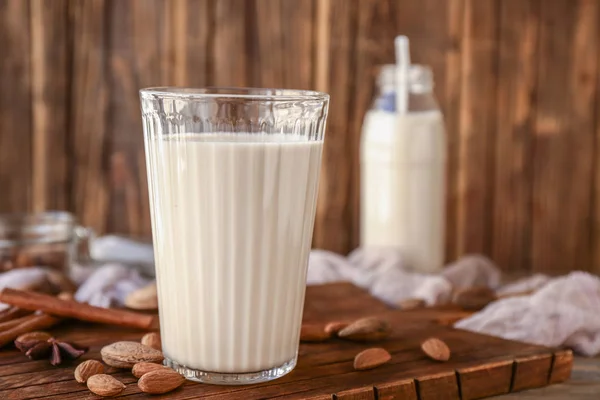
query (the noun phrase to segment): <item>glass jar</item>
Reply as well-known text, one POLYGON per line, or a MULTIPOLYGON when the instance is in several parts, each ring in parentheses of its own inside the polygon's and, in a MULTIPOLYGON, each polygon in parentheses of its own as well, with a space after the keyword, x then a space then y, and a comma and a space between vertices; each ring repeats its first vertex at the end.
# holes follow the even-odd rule
POLYGON ((445 178, 446 142, 443 119, 433 92, 433 75, 429 66, 411 65, 408 75, 408 110, 401 113, 396 111, 396 65, 386 65, 381 68, 377 82, 378 88, 374 102, 364 118, 361 142, 361 247, 393 247, 400 250, 407 264, 417 271, 432 272, 441 269, 444 261, 445 199, 445 178))
POLYGON ((50 211, 41 213, 27 214, 0 214, 0 273, 13 269, 37 266, 45 267, 68 274, 71 270, 72 262, 90 260, 88 243, 93 235, 92 229, 77 226, 74 216, 68 212, 58 211, 50 211))

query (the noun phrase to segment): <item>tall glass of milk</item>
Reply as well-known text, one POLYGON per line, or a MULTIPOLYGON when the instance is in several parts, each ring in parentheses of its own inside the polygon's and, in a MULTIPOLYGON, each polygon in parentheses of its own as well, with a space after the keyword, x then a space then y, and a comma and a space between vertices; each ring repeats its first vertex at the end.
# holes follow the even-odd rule
POLYGON ((296 364, 303 307, 308 259, 312 237, 323 142, 329 96, 321 92, 271 89, 208 88, 203 89, 151 88, 140 91, 159 302, 160 326, 165 363, 191 380, 220 384, 249 384, 276 379, 291 371, 296 364))
POLYGON ((433 76, 429 67, 421 65, 412 65, 408 68, 406 78, 407 108, 401 111, 397 110, 397 84, 398 74, 396 65, 383 65, 380 71, 377 83, 378 89, 374 103, 366 115, 363 124, 361 150, 361 231, 360 241, 362 247, 392 247, 400 250, 409 266, 418 271, 431 272, 441 269, 444 262, 445 199, 445 176, 446 142, 443 118, 433 93, 433 76))

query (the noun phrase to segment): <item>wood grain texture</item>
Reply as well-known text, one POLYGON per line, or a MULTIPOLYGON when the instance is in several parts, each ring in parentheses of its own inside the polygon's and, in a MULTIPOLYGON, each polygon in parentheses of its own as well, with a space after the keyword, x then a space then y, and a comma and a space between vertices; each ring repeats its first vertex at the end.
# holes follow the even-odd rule
POLYGON ((486 364, 479 366, 465 368, 456 370, 459 379, 460 391, 462 400, 477 399, 510 392, 513 373, 513 361, 502 361, 502 362, 486 364), (488 381, 487 385, 481 385, 481 381, 488 381))
POLYGON ((600 358, 579 357, 575 357, 573 364, 573 373, 569 380, 561 384, 548 386, 541 388, 524 391, 495 397, 494 400, 563 400, 567 399, 574 400, 595 400, 600 392, 600 358))
POLYGON ((68 0, 51 1, 31 0, 30 4, 31 14, 31 51, 32 119, 33 154, 32 163, 32 208, 35 212, 50 209, 69 209, 69 176, 67 168, 69 157, 67 150, 69 141, 68 132, 69 84, 68 73, 68 0))
POLYGON ((419 400, 433 400, 437 399, 441 396, 448 400, 458 400, 461 398, 459 392, 457 378, 454 371, 450 371, 429 375, 416 379, 416 387, 419 394, 419 400))
POLYGON ((147 189, 146 172, 139 160, 144 158, 144 150, 141 118, 138 95, 138 90, 145 87, 174 84, 186 64, 175 67, 175 60, 168 57, 166 47, 179 42, 171 39, 176 35, 166 31, 178 25, 161 11, 169 5, 163 0, 136 0, 124 2, 110 2, 108 11, 110 47, 108 53, 109 61, 107 77, 109 82, 108 121, 109 146, 105 155, 109 160, 110 176, 110 213, 106 228, 112 232, 129 232, 136 236, 147 236, 151 235, 147 189))
POLYGON ((316 12, 316 0, 307 0, 305 1, 295 2, 283 1, 281 6, 283 30, 282 35, 283 50, 282 54, 283 60, 283 86, 296 89, 315 89, 314 68, 316 62, 315 49, 316 37, 315 39, 316 23, 314 16, 316 12), (304 32, 299 35, 298 32, 304 32))
POLYGON ((522 358, 518 358, 515 362, 515 373, 512 386, 511 391, 519 391, 539 387, 547 385, 552 366, 552 354, 541 354, 539 355, 531 356, 522 358))
MULTIPOLYGON (((598 116, 600 112, 600 96, 597 94, 600 93, 600 79, 596 79, 596 86, 595 131, 594 140, 595 146, 593 164, 593 197, 591 227, 591 246, 592 250, 591 271, 600 276, 600 163, 598 159, 600 152, 600 119, 598 116)), ((598 54, 599 59, 597 67, 600 72, 600 54, 598 54)))
POLYGON ((462 71, 465 28, 466 5, 464 0, 457 0, 442 2, 435 0, 418 1, 408 0, 395 2, 398 33, 407 35, 411 42, 411 58, 414 63, 430 66, 434 75, 434 92, 444 116, 447 139, 447 150, 446 241, 446 260, 451 261, 460 255, 458 244, 459 237, 457 234, 458 202, 462 200, 458 187, 459 146, 463 143, 459 133, 461 98, 464 88, 462 84, 462 71), (427 15, 428 18, 414 18, 427 15))
POLYGON ((411 56, 414 63, 429 65, 432 69, 436 80, 435 92, 443 110, 449 109, 450 116, 446 123, 450 135, 454 135, 455 129, 452 108, 457 103, 456 94, 459 88, 458 81, 452 75, 455 70, 447 65, 454 62, 452 56, 457 54, 454 31, 462 29, 462 2, 439 2, 434 0, 415 2, 411 0, 393 1, 382 1, 375 0, 361 2, 356 36, 355 65, 354 74, 355 78, 352 112, 350 112, 351 124, 348 136, 351 145, 350 152, 351 183, 349 209, 351 228, 350 249, 359 246, 360 180, 360 170, 359 149, 362 121, 365 113, 371 105, 374 92, 373 84, 364 84, 368 82, 376 82, 379 65, 394 63, 393 37, 398 34, 406 34, 411 40, 411 56), (415 15, 430 15, 425 24, 415 15), (427 34, 423 34, 423 29, 427 29, 427 34), (455 15, 460 15, 458 22, 455 15))
POLYGON ((318 42, 316 46, 329 46, 324 50, 317 50, 318 53, 327 52, 328 63, 319 66, 325 70, 316 71, 317 83, 324 86, 316 88, 330 93, 332 99, 330 106, 320 179, 314 235, 314 244, 318 247, 341 253, 348 252, 351 235, 348 207, 350 199, 351 172, 350 167, 350 145, 347 137, 350 127, 348 114, 351 108, 354 91, 354 83, 352 79, 354 67, 353 59, 357 16, 356 0, 326 0, 323 7, 317 7, 317 28, 321 35, 326 34, 332 38, 324 43, 318 42))
POLYGON ((90 1, 69 3, 70 35, 72 39, 70 111, 69 131, 71 140, 72 156, 69 162, 69 169, 72 174, 71 201, 72 209, 83 224, 91 226, 102 232, 106 230, 109 211, 109 189, 110 183, 107 164, 108 128, 109 80, 107 74, 108 65, 106 20, 108 11, 107 0, 91 0, 90 1))
POLYGON ((1 50, 0 65, 0 77, 3 77, 0 93, 0 189, 0 212, 25 212, 30 210, 32 202, 31 190, 32 182, 32 134, 31 111, 30 40, 29 22, 30 16, 30 6, 29 2, 18 0, 0 0, 0 46, 1 50))
POLYGON ((256 21, 255 29, 251 30, 257 35, 250 40, 253 45, 251 56, 254 61, 251 68, 252 80, 253 85, 260 87, 279 87, 283 86, 284 78, 284 51, 283 35, 285 22, 282 18, 282 11, 285 1, 276 0, 265 2, 259 0, 248 4, 254 13, 252 20, 256 21))
POLYGON ((446 191, 446 232, 445 239, 446 261, 451 262, 459 257, 457 241, 457 213, 460 196, 458 188, 458 175, 460 136, 459 134, 462 78, 462 40, 464 33, 464 0, 447 1, 447 49, 445 57, 445 80, 440 81, 439 77, 435 77, 437 92, 443 85, 443 97, 440 102, 444 116, 447 138, 446 191))
POLYGON ((558 0, 541 2, 541 22, 538 85, 538 97, 534 141, 532 233, 532 270, 553 274, 562 273, 575 269, 590 269, 592 258, 590 241, 592 185, 593 180, 595 91, 597 86, 598 50, 598 16, 600 4, 595 1, 581 0, 573 1, 558 0))
MULTIPOLYGON (((306 298, 307 321, 323 321, 378 315, 389 320, 394 329, 391 337, 379 344, 393 355, 389 363, 369 371, 354 371, 353 358, 366 345, 342 340, 300 345, 298 364, 293 372, 275 381, 249 386, 229 386, 203 385, 187 382, 182 388, 163 396, 155 397, 174 400, 193 399, 200 396, 204 399, 255 399, 274 398, 297 399, 419 399, 458 399, 461 387, 463 398, 475 398, 479 394, 493 395, 506 392, 506 385, 513 380, 516 388, 532 387, 548 380, 552 368, 553 350, 538 346, 515 342, 454 329, 434 323, 441 310, 432 310, 432 316, 426 308, 419 313, 390 310, 385 305, 354 286, 345 283, 309 287, 306 298), (425 336, 435 336, 443 340, 451 347, 453 354, 451 360, 445 363, 434 362, 426 357, 418 347, 425 336), (346 306, 346 301, 359 300, 351 307, 346 306)), ((86 388, 74 380, 73 371, 77 363, 52 367, 44 360, 30 361, 15 349, 0 350, 0 398, 24 399, 42 396, 55 399, 97 399, 86 388)), ((99 358, 99 350, 106 344, 119 340, 138 340, 145 333, 128 329, 71 322, 66 322, 52 332, 57 337, 91 347, 81 360, 99 358)), ((126 389, 117 397, 131 399, 144 398, 129 371, 111 369, 107 372, 126 384, 126 389)), ((564 377, 570 364, 562 362, 557 373, 564 377)), ((568 353, 557 349, 556 353, 568 359, 568 353)))
POLYGON ((537 85, 540 0, 528 0, 526 1, 505 1, 501 2, 498 72, 498 87, 494 189, 493 234, 492 258, 506 271, 528 271, 530 264, 531 226, 531 203, 533 151, 533 131, 535 124, 535 98, 537 85))
POLYGON ((172 81, 173 84, 200 87, 212 84, 212 61, 210 54, 212 44, 211 40, 214 18, 214 2, 210 0, 178 0, 178 12, 171 21, 175 28, 175 37, 173 42, 175 46, 175 59, 174 64, 181 69, 181 73, 176 75, 172 81))
POLYGON ((490 227, 492 218, 493 192, 492 182, 488 177, 493 174, 495 117, 497 78, 498 16, 498 0, 465 0, 464 15, 464 31, 462 40, 461 79, 461 102, 459 114, 460 122, 459 132, 460 142, 458 151, 457 182, 458 197, 456 203, 457 208, 456 229, 456 240, 457 254, 472 253, 489 254, 492 236, 490 227))
POLYGON ((252 61, 250 68, 252 86, 269 87, 283 87, 297 89, 313 89, 313 60, 314 4, 312 0, 293 3, 283 0, 277 0, 266 2, 256 0, 249 3, 251 13, 250 19, 254 25, 247 34, 250 35, 251 51, 250 57, 252 61), (305 32, 301 35, 296 33, 305 32))
POLYGON ((249 19, 252 2, 233 0, 220 0, 215 2, 215 15, 214 30, 212 34, 212 57, 214 65, 212 72, 212 84, 219 86, 250 86, 250 61, 249 57, 251 44, 247 32, 252 21, 249 19))
POLYGON ((430 65, 435 73, 435 92, 444 113, 448 143, 446 240, 447 262, 469 252, 481 252, 493 258, 506 271, 561 273, 576 269, 600 272, 600 127, 600 87, 598 58, 600 5, 596 0, 309 0, 298 2, 279 0, 135 0, 131 1, 95 0, 0 0, 0 83, 0 212, 63 208, 76 213, 80 220, 102 234, 108 231, 150 236, 149 209, 137 90, 141 87, 161 85, 205 86, 210 85, 273 86, 330 91, 331 104, 313 246, 345 254, 359 244, 360 168, 358 158, 362 120, 372 100, 378 66, 394 61, 393 38, 400 33, 410 35, 413 61, 430 65))
POLYGON ((324 0, 315 2, 314 23, 314 34, 315 38, 314 45, 315 63, 313 72, 315 81, 315 90, 325 91, 329 86, 329 80, 330 44, 331 40, 330 31, 331 0, 324 0))
POLYGON ((573 352, 570 350, 563 350, 554 353, 552 363, 552 371, 549 378, 549 384, 561 383, 567 381, 571 375, 571 373, 573 366, 573 352))
MULTIPOLYGON (((161 31, 156 33, 160 36, 159 41, 162 45, 161 62, 161 81, 166 85, 201 87, 211 85, 212 51, 211 33, 214 29, 214 1, 208 0, 173 0, 164 1, 157 5, 159 13, 153 20, 155 24, 154 30, 161 31), (159 15, 162 10, 163 16, 159 15)), ((153 8, 146 3, 142 2, 138 5, 147 8, 153 8)), ((152 31, 153 27, 145 28, 152 31)))
MULTIPOLYGON (((451 39, 450 33, 454 28, 450 26, 454 23, 453 7, 457 8, 457 11, 465 12, 464 5, 461 1, 440 2, 436 0, 424 0, 420 1, 406 0, 400 0, 392 2, 396 21, 396 34, 403 34, 409 36, 411 49, 411 62, 430 66, 433 70, 435 85, 434 90, 442 108, 449 106, 446 92, 448 88, 445 84, 447 70, 446 65, 448 52, 453 50, 454 44, 451 39), (415 16, 425 16, 429 18, 415 18, 415 16)), ((388 40, 388 44, 393 46, 393 42, 388 40)), ((389 62, 395 62, 392 58, 389 62)), ((386 39, 382 37, 382 41, 386 39)))
POLYGON ((338 400, 376 400, 374 391, 373 387, 363 387, 365 388, 352 389, 341 391, 335 394, 335 398, 338 400))
POLYGON ((411 379, 389 383, 379 384, 374 387, 376 391, 378 400, 392 400, 396 399, 411 400, 416 400, 418 399, 414 380, 411 379))
POLYGON ((349 114, 349 127, 347 137, 349 143, 350 185, 348 212, 350 236, 349 241, 349 248, 354 249, 360 245, 360 192, 361 188, 360 173, 360 142, 363 117, 372 104, 375 89, 374 85, 381 65, 394 63, 394 56, 393 41, 388 39, 395 36, 397 32, 397 20, 396 15, 398 11, 395 2, 389 1, 370 0, 360 2, 360 11, 357 16, 356 40, 353 64, 354 68, 354 93, 349 114))

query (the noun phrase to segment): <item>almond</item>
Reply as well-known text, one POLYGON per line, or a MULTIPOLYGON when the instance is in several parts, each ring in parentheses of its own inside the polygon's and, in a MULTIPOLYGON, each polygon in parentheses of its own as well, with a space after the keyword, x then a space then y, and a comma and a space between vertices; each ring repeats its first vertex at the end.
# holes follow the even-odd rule
POLYGON ((331 334, 325 331, 324 327, 322 325, 314 324, 302 324, 300 335, 300 341, 307 342, 322 342, 328 340, 331 336, 331 334))
POLYGON ((132 368, 136 363, 143 362, 148 362, 157 363, 162 362, 164 358, 162 352, 137 342, 121 341, 106 346, 101 349, 101 355, 104 362, 110 366, 118 368, 132 368))
POLYGON ((162 351, 161 337, 159 333, 157 332, 152 332, 145 334, 141 339, 141 343, 144 345, 151 347, 157 350, 162 351))
POLYGON ((453 303, 465 310, 470 310, 477 311, 482 309, 492 302, 496 300, 497 298, 495 291, 485 286, 473 287, 459 290, 453 294, 453 303))
POLYGON ((134 291, 129 294, 126 298, 124 302, 126 306, 132 309, 141 310, 156 310, 158 307, 158 303, 157 288, 155 281, 140 289, 134 291))
POLYGON ((77 382, 81 383, 85 383, 90 377, 95 375, 104 373, 104 367, 102 363, 96 360, 88 360, 83 362, 78 365, 74 372, 74 376, 77 382))
POLYGON ((351 340, 362 341, 374 341, 383 339, 389 336, 391 332, 391 328, 389 322, 375 317, 370 317, 368 318, 363 318, 355 321, 342 330, 338 332, 338 337, 351 340))
POLYGON ((422 351, 429 357, 434 360, 439 361, 449 361, 451 353, 449 348, 446 343, 441 340, 437 338, 429 338, 422 343, 421 346, 422 351))
POLYGON ((14 342, 15 346, 22 352, 26 352, 37 344, 41 342, 45 342, 51 339, 52 337, 49 333, 41 331, 36 331, 32 332, 26 333, 17 337, 14 342))
POLYGON ((355 356, 354 361, 354 370, 365 370, 375 368, 386 363, 391 359, 391 355, 385 349, 381 348, 370 348, 359 353, 355 356))
POLYGON ((144 362, 140 362, 140 363, 135 364, 132 369, 132 373, 136 378, 140 378, 147 373, 158 369, 170 369, 170 368, 160 364, 144 362))
POLYGON ((168 368, 151 371, 145 374, 139 379, 138 384, 139 389, 143 392, 151 394, 160 394, 169 392, 179 387, 185 382, 185 378, 177 372, 168 368))
POLYGON ((345 328, 349 325, 349 322, 339 321, 335 321, 328 323, 325 327, 324 331, 332 336, 336 336, 340 330, 344 329, 345 328))
POLYGON ((90 391, 100 396, 114 396, 119 394, 125 389, 125 385, 114 377, 110 375, 102 374, 98 374, 90 377, 87 381, 87 386, 90 391))
POLYGON ((19 336, 15 339, 15 342, 19 342, 40 341, 45 341, 53 337, 52 336, 52 335, 46 332, 40 331, 33 331, 35 332, 31 332, 25 333, 19 336))
POLYGON ((64 292, 60 292, 57 296, 59 299, 67 301, 75 301, 74 299, 74 295, 72 292, 62 291, 64 292))
POLYGON ((397 303, 398 307, 402 310, 409 310, 418 309, 426 307, 426 303, 423 299, 415 298, 408 298, 403 300, 402 300, 397 303))

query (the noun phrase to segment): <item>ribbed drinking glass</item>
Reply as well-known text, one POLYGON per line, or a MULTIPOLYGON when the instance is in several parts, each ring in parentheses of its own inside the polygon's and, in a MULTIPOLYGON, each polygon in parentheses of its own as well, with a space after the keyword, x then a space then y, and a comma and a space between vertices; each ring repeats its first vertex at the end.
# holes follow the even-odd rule
POLYGON ((324 134, 329 96, 321 92, 271 89, 209 88, 202 89, 166 88, 141 89, 140 95, 143 120, 162 341, 165 363, 192 380, 222 384, 248 384, 275 379, 291 371, 296 363, 303 306, 308 258, 311 245, 324 134))

